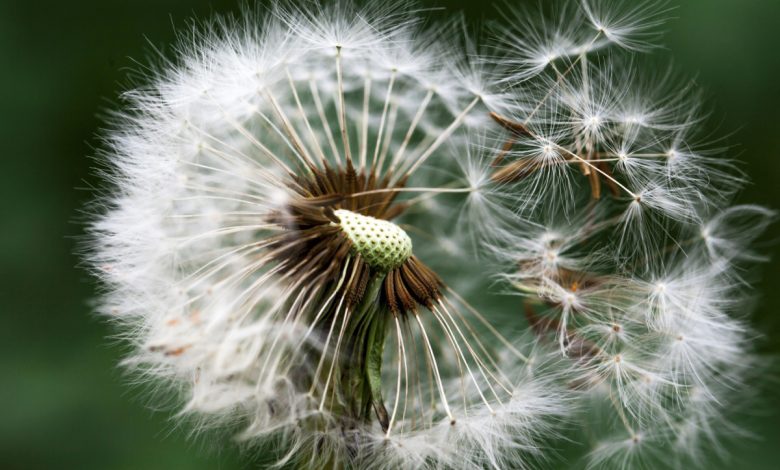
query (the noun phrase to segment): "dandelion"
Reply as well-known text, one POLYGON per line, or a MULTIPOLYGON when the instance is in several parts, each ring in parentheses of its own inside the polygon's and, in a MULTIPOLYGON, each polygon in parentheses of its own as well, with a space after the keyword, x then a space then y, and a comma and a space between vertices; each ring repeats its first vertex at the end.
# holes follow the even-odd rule
POLYGON ((357 6, 339 1, 328 7, 282 5, 198 26, 180 39, 176 53, 125 95, 126 107, 116 114, 106 136, 104 177, 115 185, 95 202, 88 259, 105 288, 100 308, 134 349, 125 362, 141 379, 178 392, 181 416, 194 421, 195 430, 225 429, 248 446, 277 449, 274 463, 309 468, 526 468, 552 457, 562 420, 576 416, 578 439, 593 445, 585 458, 592 469, 658 463, 699 463, 725 431, 738 434, 726 421, 751 372, 759 369, 751 331, 744 317, 748 263, 764 259, 750 247, 775 215, 761 206, 728 206, 745 177, 698 132, 703 118, 693 85, 668 69, 646 73, 635 56, 655 48, 668 3, 582 0, 557 6, 552 19, 511 10, 492 30, 492 48, 485 48, 460 21, 423 29, 421 13, 407 4, 357 6), (483 279, 496 280, 524 298, 521 308, 477 309, 495 290, 483 279))
POLYGON ((538 454, 538 436, 552 430, 553 421, 567 412, 567 394, 551 377, 532 377, 520 366, 530 360, 416 254, 439 242, 411 237, 441 227, 452 236, 446 247, 468 277, 469 256, 459 233, 474 233, 472 216, 497 210, 487 166, 460 152, 468 135, 495 125, 487 113, 502 109, 505 99, 490 80, 487 66, 447 47, 458 28, 421 29, 410 7, 371 5, 361 10, 345 2, 308 11, 290 6, 208 24, 180 41, 176 58, 165 62, 146 83, 126 93, 127 108, 116 116, 106 139, 107 178, 117 186, 98 201, 98 219, 91 225, 91 263, 106 287, 102 308, 135 349, 125 362, 144 379, 174 386, 186 403, 180 414, 195 419, 197 430, 218 427, 238 430, 238 439, 256 447, 281 442, 277 464, 293 463, 308 468, 352 466, 380 468, 493 466, 525 466, 529 460, 520 454, 538 454))

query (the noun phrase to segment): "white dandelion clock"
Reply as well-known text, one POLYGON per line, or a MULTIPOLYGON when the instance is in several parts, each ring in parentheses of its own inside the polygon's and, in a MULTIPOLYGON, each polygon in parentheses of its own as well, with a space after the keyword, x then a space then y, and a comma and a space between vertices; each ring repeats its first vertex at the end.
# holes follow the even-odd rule
MULTIPOLYGON (((482 222, 498 218, 485 167, 461 151, 468 135, 497 125, 487 115, 509 106, 501 92, 494 92, 483 64, 449 48, 455 28, 424 31, 406 6, 355 8, 344 2, 325 9, 278 8, 240 21, 222 20, 181 41, 176 59, 166 62, 146 84, 125 94, 129 106, 116 117, 107 138, 108 179, 117 186, 99 200, 100 214, 91 227, 91 264, 105 286, 102 308, 135 349, 126 363, 150 380, 174 384, 186 401, 182 414, 195 418, 203 428, 225 426, 250 445, 281 444, 277 462, 317 468, 351 465, 374 468, 524 466, 527 454, 539 454, 538 437, 551 429, 551 420, 567 414, 567 392, 548 378, 510 370, 503 365, 529 360, 416 255, 434 242, 417 234, 442 232, 452 235, 446 248, 457 256, 467 256, 460 234, 498 229, 499 221, 473 227, 469 213, 478 213, 482 222)), ((461 260, 461 274, 469 278, 474 269, 461 260)))
POLYGON ((748 320, 749 264, 764 259, 753 247, 775 213, 754 205, 729 206, 745 178, 721 147, 701 137, 704 115, 694 86, 671 71, 646 72, 635 54, 655 49, 668 3, 584 0, 557 5, 552 19, 513 11, 493 31, 493 49, 485 49, 460 21, 425 29, 420 12, 405 4, 279 6, 196 27, 145 81, 123 95, 127 102, 107 131, 104 176, 113 186, 96 200, 87 259, 104 286, 101 308, 133 350, 124 363, 144 381, 171 386, 178 394, 180 415, 195 421, 196 431, 219 428, 271 456, 275 464, 311 468, 529 468, 553 456, 560 420, 576 416, 578 439, 591 446, 585 457, 590 468, 701 463, 724 435, 743 436, 727 419, 751 390, 744 385, 760 366, 748 320), (497 284, 524 299, 489 302, 497 284), (475 308, 493 303, 507 309, 475 308))

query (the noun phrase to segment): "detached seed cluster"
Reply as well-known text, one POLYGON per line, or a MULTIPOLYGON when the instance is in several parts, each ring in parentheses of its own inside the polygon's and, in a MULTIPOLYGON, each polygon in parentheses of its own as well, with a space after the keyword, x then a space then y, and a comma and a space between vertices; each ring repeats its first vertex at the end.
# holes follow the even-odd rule
POLYGON ((340 227, 353 244, 356 252, 360 254, 369 266, 385 271, 389 271, 402 265, 412 255, 412 241, 403 229, 390 222, 372 217, 363 215, 348 210, 340 209, 333 211, 340 221, 340 227))

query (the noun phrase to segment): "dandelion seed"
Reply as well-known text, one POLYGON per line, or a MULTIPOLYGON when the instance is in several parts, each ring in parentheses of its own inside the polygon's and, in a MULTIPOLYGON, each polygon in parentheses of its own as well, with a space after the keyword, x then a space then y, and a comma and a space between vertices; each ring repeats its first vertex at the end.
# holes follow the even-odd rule
POLYGON ((494 161, 493 179, 506 193, 519 195, 509 206, 517 213, 502 228, 502 236, 490 239, 489 247, 505 270, 499 276, 523 297, 521 311, 538 340, 555 346, 572 367, 569 385, 582 391, 588 412, 585 433, 597 445, 587 457, 590 468, 633 468, 644 465, 702 463, 703 448, 718 448, 715 422, 734 430, 726 421, 733 393, 746 393, 745 369, 758 364, 751 342, 752 333, 742 318, 746 305, 744 263, 763 260, 750 246, 774 217, 773 212, 756 206, 727 206, 744 177, 713 143, 703 141, 698 132, 704 119, 693 85, 667 69, 661 74, 645 72, 632 54, 655 47, 667 2, 624 2, 585 0, 578 11, 565 2, 554 21, 518 13, 515 25, 498 27, 497 50, 509 49, 496 60, 505 60, 508 66, 501 80, 514 94, 512 105, 492 117, 500 126, 493 152, 484 158, 494 161), (664 452, 667 442, 675 442, 675 452, 664 452))

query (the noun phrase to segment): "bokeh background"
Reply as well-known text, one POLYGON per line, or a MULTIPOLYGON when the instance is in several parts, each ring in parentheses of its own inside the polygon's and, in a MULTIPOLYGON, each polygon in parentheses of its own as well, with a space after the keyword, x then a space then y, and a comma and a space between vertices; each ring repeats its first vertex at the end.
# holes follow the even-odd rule
MULTIPOLYGON (((249 465, 234 449, 213 450, 207 443, 191 440, 162 413, 154 413, 115 367, 123 348, 107 339, 109 328, 91 313, 90 300, 96 290, 93 282, 77 265, 73 241, 81 232, 78 209, 91 197, 87 188, 97 183, 89 169, 103 110, 110 109, 134 59, 145 60, 152 45, 170 45, 177 28, 183 28, 190 17, 203 18, 240 9, 236 0, 0 0, 0 469, 235 469, 249 465)), ((712 132, 726 137, 754 182, 740 194, 740 200, 780 208, 780 0, 674 0, 678 5, 665 42, 668 49, 658 52, 697 80, 708 93, 714 113, 712 132)), ((756 414, 747 421, 758 439, 732 447, 733 459, 721 468, 777 469, 780 462, 780 382, 764 387, 763 402, 748 405, 756 414)), ((763 266, 754 325, 765 337, 760 348, 769 355, 780 351, 780 253, 780 223, 768 234, 766 247, 775 260, 763 266)), ((495 0, 428 0, 423 5, 447 8, 433 16, 461 10, 476 23, 498 17, 495 0)))

